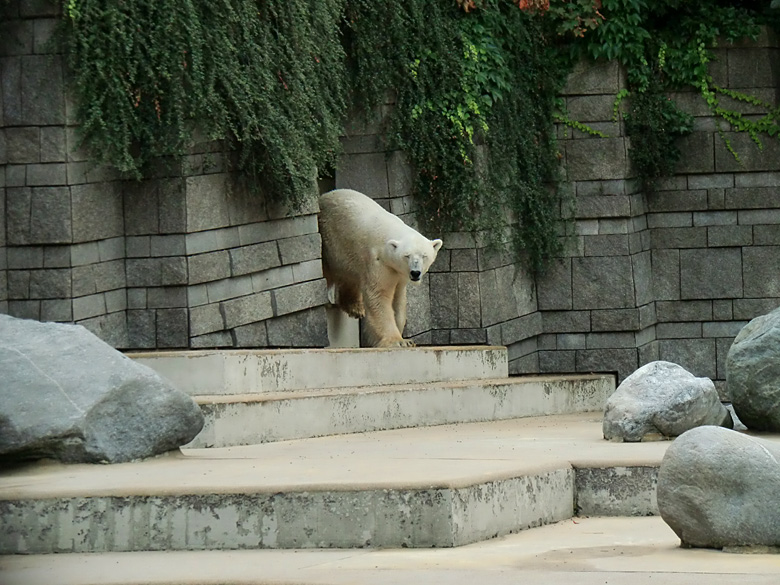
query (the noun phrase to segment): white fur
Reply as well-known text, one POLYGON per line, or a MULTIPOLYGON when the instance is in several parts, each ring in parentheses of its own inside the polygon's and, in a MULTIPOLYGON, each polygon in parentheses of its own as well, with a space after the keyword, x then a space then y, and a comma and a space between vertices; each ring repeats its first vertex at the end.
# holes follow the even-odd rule
POLYGON ((329 300, 353 317, 366 317, 367 344, 377 347, 412 346, 413 342, 403 339, 402 335, 406 320, 406 287, 410 281, 420 279, 433 263, 442 244, 440 239, 430 240, 384 209, 370 198, 356 191, 340 189, 321 195, 319 223, 323 249, 323 271, 328 283, 329 300))

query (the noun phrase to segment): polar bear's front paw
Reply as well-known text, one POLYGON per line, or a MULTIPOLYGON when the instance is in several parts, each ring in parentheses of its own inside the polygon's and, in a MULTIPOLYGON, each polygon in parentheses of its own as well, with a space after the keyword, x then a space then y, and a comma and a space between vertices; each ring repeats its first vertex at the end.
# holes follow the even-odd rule
POLYGON ((376 345, 376 347, 383 348, 397 348, 414 347, 417 345, 411 340, 406 339, 390 338, 386 338, 379 341, 376 345))

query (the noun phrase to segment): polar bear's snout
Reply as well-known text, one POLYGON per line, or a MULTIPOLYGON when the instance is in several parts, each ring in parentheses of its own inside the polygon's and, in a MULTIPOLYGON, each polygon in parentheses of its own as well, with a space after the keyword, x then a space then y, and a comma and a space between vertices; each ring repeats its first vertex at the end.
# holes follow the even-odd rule
POLYGON ((421 277, 421 271, 417 270, 411 270, 410 273, 410 277, 412 281, 419 281, 421 277))

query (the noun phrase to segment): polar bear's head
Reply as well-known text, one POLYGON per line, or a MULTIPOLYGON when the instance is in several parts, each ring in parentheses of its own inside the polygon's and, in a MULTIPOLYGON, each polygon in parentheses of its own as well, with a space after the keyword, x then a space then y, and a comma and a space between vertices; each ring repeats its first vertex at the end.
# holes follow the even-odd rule
POLYGON ((386 242, 386 254, 393 268, 402 274, 406 275, 412 281, 419 281, 433 263, 442 244, 442 239, 429 240, 422 235, 416 234, 420 237, 411 237, 398 240, 391 239, 386 242))

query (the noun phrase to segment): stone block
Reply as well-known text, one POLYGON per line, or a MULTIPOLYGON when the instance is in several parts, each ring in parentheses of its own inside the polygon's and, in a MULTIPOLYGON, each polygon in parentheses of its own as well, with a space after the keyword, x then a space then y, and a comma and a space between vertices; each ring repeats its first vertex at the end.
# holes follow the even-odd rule
POLYGON ((54 299, 50 300, 41 300, 41 320, 53 322, 69 322, 73 320, 72 303, 71 299, 54 299))
POLYGON ((702 212, 693 212, 693 225, 698 226, 726 226, 737 225, 738 221, 737 211, 702 211, 702 212))
POLYGON ((728 248, 680 250, 681 298, 688 299, 740 298, 743 293, 742 254, 740 249, 728 248))
POLYGON ((652 192, 647 195, 647 203, 648 211, 656 213, 677 212, 706 211, 708 207, 707 190, 701 190, 689 191, 683 190, 673 190, 669 191, 656 191, 652 192))
POLYGON ((41 308, 41 301, 37 300, 8 300, 8 314, 11 316, 23 319, 27 319, 40 320, 41 308))
MULTIPOLYGON (((147 258, 151 256, 151 236, 129 236, 125 238, 125 248, 127 258, 147 258)), ((81 246, 85 246, 97 243, 91 243, 89 244, 81 244, 81 246)))
POLYGON ((7 163, 15 164, 38 163, 41 158, 40 135, 40 129, 36 126, 28 126, 26 127, 13 127, 5 128, 6 152, 7 163))
POLYGON ((24 247, 11 247, 6 250, 7 264, 7 269, 18 269, 43 268, 43 248, 39 246, 26 246, 24 247))
POLYGON ((734 174, 727 173, 725 174, 691 175, 687 177, 689 190, 694 190, 720 188, 730 188, 734 187, 735 178, 734 174))
POLYGON ((24 300, 30 298, 30 284, 31 272, 26 270, 13 270, 8 272, 7 281, 7 298, 14 300, 24 300))
POLYGON ((233 336, 235 340, 235 346, 243 348, 259 348, 268 347, 267 324, 271 322, 270 320, 261 322, 253 323, 233 329, 233 336))
MULTIPOLYGON (((594 197, 578 197, 576 201, 576 216, 578 219, 591 218, 604 218, 625 217, 630 216, 631 211, 630 206, 630 198, 627 196, 596 196, 594 197)), ((595 222, 595 229, 598 230, 598 222, 595 222)))
POLYGON ((122 196, 118 183, 95 183, 75 186, 71 187, 72 203, 73 241, 78 242, 85 242, 109 238, 124 236, 124 222, 122 196))
POLYGON ((699 322, 688 322, 686 323, 659 323, 656 327, 656 333, 657 339, 677 339, 702 338, 702 324, 699 322))
POLYGON ((127 285, 131 287, 139 287, 162 286, 161 269, 161 259, 151 258, 128 258, 126 261, 126 271, 127 285))
POLYGON ((450 340, 450 344, 455 345, 484 345, 486 342, 486 329, 478 328, 467 329, 459 328, 451 331, 450 340))
POLYGON ((500 321, 506 320, 507 316, 495 314, 503 309, 509 309, 506 302, 499 302, 499 299, 506 301, 506 291, 499 292, 496 282, 496 270, 483 273, 463 272, 457 274, 457 283, 458 301, 457 305, 458 321, 458 328, 479 328, 482 324, 491 325, 500 321))
POLYGON ((224 317, 225 328, 229 329, 250 323, 266 320, 273 316, 272 298, 271 293, 263 292, 224 301, 220 305, 220 309, 224 317))
POLYGON ((600 257, 572 258, 572 275, 573 309, 595 309, 630 308, 635 306, 631 261, 628 256, 612 257, 600 257))
POLYGON ((225 329, 224 317, 219 305, 215 303, 189 308, 189 318, 190 334, 192 337, 216 331, 220 331, 225 329))
MULTIPOLYGON (((27 55, 19 58, 19 68, 18 72, 12 67, 10 73, 13 77, 18 76, 21 106, 19 113, 5 110, 5 125, 52 125, 63 124, 65 120, 65 101, 62 60, 60 56, 44 55, 27 55)), ((12 95, 5 91, 3 95, 12 95)))
POLYGON ((74 321, 79 321, 107 313, 106 312, 105 296, 101 293, 81 297, 75 298, 72 300, 73 306, 73 317, 74 321))
POLYGON ((780 210, 774 209, 763 209, 759 210, 738 210, 738 223, 742 225, 765 225, 780 224, 780 210))
POLYGON ((752 227, 753 233, 753 243, 757 246, 775 246, 780 245, 780 225, 756 225, 752 227))
POLYGON ((431 318, 430 289, 428 279, 424 279, 421 283, 407 287, 407 320, 405 330, 401 332, 404 337, 414 337, 431 330, 431 318))
POLYGON ((156 183, 150 179, 143 181, 128 181, 123 186, 123 207, 125 227, 125 234, 129 236, 155 234, 159 233, 158 192, 156 183))
POLYGON ((753 228, 749 225, 734 225, 730 226, 711 226, 707 228, 707 240, 708 246, 712 248, 719 247, 729 247, 750 246, 753 242, 753 228))
POLYGON ((565 167, 568 181, 617 179, 622 179, 630 175, 625 139, 621 138, 591 138, 582 140, 568 141, 565 145, 565 167))
POLYGON ((206 283, 206 290, 209 302, 212 303, 244 296, 251 294, 253 291, 252 278, 248 275, 230 278, 206 283))
POLYGON ((305 234, 318 233, 317 215, 307 215, 246 225, 238 226, 239 240, 239 244, 243 246, 247 245, 292 237, 305 234))
MULTIPOLYGON (((51 43, 53 37, 59 23, 59 19, 55 18, 48 18, 46 19, 37 19, 33 21, 34 25, 33 36, 33 51, 37 54, 49 54, 56 51, 56 46, 51 43)), ((59 11, 56 15, 59 16, 59 11)))
POLYGON ((702 323, 702 336, 706 337, 727 338, 733 340, 744 326, 747 325, 748 321, 722 321, 718 322, 702 323))
POLYGON ((644 305, 652 302, 656 299, 653 295, 653 274, 652 257, 650 251, 645 251, 631 256, 631 262, 633 275, 635 299, 637 305, 644 305))
POLYGON ((127 300, 128 309, 143 309, 147 308, 147 288, 126 288, 127 300))
POLYGON ((735 175, 735 182, 734 186, 738 188, 743 187, 780 187, 780 172, 759 172, 747 173, 743 172, 735 175))
POLYGON ((21 57, 0 57, 0 71, 2 71, 2 76, 0 76, 0 106, 2 106, 2 115, 0 119, 4 119, 4 126, 16 126, 22 124, 22 106, 21 83, 22 79, 21 62, 21 57))
POLYGON ((228 251, 219 251, 187 257, 187 266, 188 270, 189 284, 195 284, 214 281, 230 277, 231 273, 231 258, 228 251))
POLYGON ((715 144, 715 164, 717 172, 733 172, 776 171, 776 162, 780 157, 780 141, 767 138, 762 139, 762 149, 755 144, 747 133, 739 132, 727 132, 723 134, 730 142, 732 147, 738 154, 739 160, 734 158, 722 139, 717 138, 715 144))
POLYGON ((689 173, 707 173, 722 172, 734 172, 722 168, 716 164, 716 153, 715 138, 713 134, 709 132, 694 132, 689 135, 682 137, 677 140, 677 145, 682 155, 676 167, 676 172, 680 174, 689 173))
POLYGON ((576 353, 574 350, 564 351, 547 351, 539 351, 539 371, 545 373, 572 373, 577 371, 576 366, 576 353))
POLYGON ((728 209, 736 209, 740 210, 753 209, 775 209, 780 207, 780 202, 778 200, 776 187, 744 187, 744 188, 725 189, 725 207, 728 209))
POLYGON ((563 350, 586 349, 586 333, 580 333, 574 334, 570 333, 558 334, 557 337, 556 345, 558 349, 563 350))
POLYGON ((636 348, 635 336, 633 332, 610 332, 608 333, 590 333, 585 335, 586 347, 588 349, 630 348, 636 348))
POLYGON ((33 244, 51 244, 70 243, 72 236, 71 209, 70 193, 68 187, 39 187, 35 188, 14 188, 6 189, 7 220, 7 232, 8 244, 16 245, 33 244))
POLYGON ((458 325, 458 277, 457 273, 432 273, 427 275, 430 280, 431 302, 431 317, 434 328, 439 329, 445 329, 456 328, 458 325))
POLYGON ((595 349, 575 350, 576 354, 576 372, 586 372, 617 373, 617 383, 619 383, 638 368, 638 353, 636 349, 618 348, 606 348, 602 349, 595 349))
POLYGON ((172 235, 155 235, 149 236, 150 249, 149 252, 152 257, 181 256, 186 254, 185 234, 174 234, 172 235))
POLYGON ((67 174, 67 168, 65 163, 43 163, 39 164, 27 164, 26 181, 27 186, 50 186, 65 185, 68 183, 67 174))
POLYGON ((340 157, 335 176, 336 182, 336 188, 346 188, 356 190, 373 198, 388 198, 390 194, 386 157, 385 153, 368 153, 366 154, 345 154, 340 157))
POLYGON ((585 256, 620 256, 629 254, 629 239, 624 235, 600 235, 598 236, 588 236, 584 238, 585 256))
POLYGON ((310 309, 270 319, 266 323, 268 339, 267 344, 272 347, 326 347, 328 344, 326 312, 324 306, 310 309))
POLYGON ((65 246, 48 246, 44 247, 44 268, 62 268, 71 266, 71 246, 63 245, 65 246))
POLYGON ((149 310, 127 310, 127 347, 134 349, 150 349, 156 347, 156 315, 155 311, 149 310))
POLYGON ((233 347, 234 345, 233 338, 230 332, 224 331, 207 334, 190 339, 190 347, 194 349, 199 348, 212 348, 233 347))
MULTIPOLYGON (((10 14, 4 14, 4 20, 0 22, 0 56, 11 56, 31 54, 33 51, 33 21, 12 19, 10 14)), ((6 5, 2 10, 7 11, 11 9, 6 5)))
POLYGON ((744 266, 744 296, 753 298, 770 297, 780 297, 780 247, 774 246, 755 246, 743 249, 742 254, 744 266))
POLYGON ((705 376, 713 379, 717 378, 716 363, 716 346, 715 339, 700 339, 671 339, 658 341, 659 353, 659 359, 677 364, 681 366, 696 376, 705 376))
POLYGON ((615 61, 593 62, 589 60, 581 60, 574 67, 568 78, 565 86, 562 91, 562 95, 571 95, 616 94, 625 84, 624 75, 621 71, 619 64, 615 61))
POLYGON ((584 311, 546 311, 542 313, 543 331, 546 333, 566 333, 587 332, 591 331, 591 312, 586 310, 584 311))
MULTIPOLYGON (((268 242, 264 243, 245 246, 233 249, 229 251, 229 262, 226 269, 235 276, 258 272, 279 266, 283 263, 280 259, 279 249, 276 242, 268 242)), ((212 254, 222 254, 226 252, 217 252, 212 254)), ((201 256, 209 256, 209 254, 205 254, 201 256)))
MULTIPOLYGON (((227 202, 228 214, 230 225, 234 226, 262 222, 269 220, 268 201, 269 197, 264 195, 253 192, 244 185, 234 180, 229 176, 226 183, 227 193, 228 197, 227 202)), ((280 216, 284 217, 287 213, 281 211, 280 216)), ((298 211, 298 215, 304 213, 303 209, 298 211)), ((305 204, 304 209, 312 204, 311 203, 305 204)))
POLYGON ((252 274, 250 279, 252 291, 258 292, 287 286, 299 281, 295 278, 294 267, 288 265, 252 274))
POLYGON ((399 151, 393 151, 387 155, 386 163, 388 175, 389 193, 391 197, 405 196, 412 192, 413 179, 411 166, 403 152, 399 151))
POLYGON ((534 339, 543 332, 543 320, 542 313, 537 311, 528 315, 513 319, 500 324, 500 345, 509 345, 532 338, 534 339))
POLYGON ((713 319, 712 306, 713 302, 708 300, 690 300, 688 301, 660 301, 656 302, 656 318, 658 322, 702 321, 708 321, 713 319))
POLYGON ((160 259, 160 283, 163 285, 182 285, 188 283, 188 272, 186 258, 182 257, 168 257, 160 259))
POLYGON ((655 250, 664 249, 701 248, 706 248, 707 244, 707 227, 691 227, 689 228, 657 228, 651 231, 651 248, 655 250))
POLYGON ((170 234, 173 233, 184 233, 187 229, 187 209, 185 197, 185 180, 181 178, 166 178, 157 180, 157 188, 159 227, 160 233, 170 234))
POLYGON ((457 250, 452 250, 450 258, 450 270, 454 272, 471 271, 476 271, 479 269, 477 249, 459 249, 457 250))
POLYGON ((326 285, 324 279, 314 281, 310 281, 281 288, 271 291, 273 300, 274 316, 279 316, 323 305, 327 302, 326 285))
POLYGON ((183 308, 177 308, 175 309, 161 309, 156 311, 156 326, 157 332, 156 342, 158 348, 183 348, 188 347, 189 343, 188 324, 188 310, 183 308))
POLYGON ((120 289, 112 290, 105 293, 106 307, 108 313, 114 313, 127 310, 127 291, 124 287, 120 289))
POLYGON ((693 225, 693 216, 691 212, 675 212, 673 213, 649 213, 647 216, 647 226, 651 229, 660 228, 683 227, 689 227, 693 225))
POLYGON ((721 321, 729 321, 733 319, 733 306, 731 300, 713 300, 713 319, 721 321))
POLYGON ((614 309, 612 310, 597 310, 591 311, 591 329, 595 332, 624 331, 635 331, 639 329, 640 322, 639 315, 639 309, 614 309))
POLYGON ((595 94, 593 95, 583 95, 570 97, 566 99, 566 107, 570 118, 579 122, 607 122, 611 123, 615 98, 613 94, 595 94))
POLYGON ((573 299, 572 292, 571 259, 567 258, 551 262, 543 273, 536 278, 538 304, 539 310, 566 310, 572 308, 573 299))
MULTIPOLYGON (((316 233, 278 240, 279 257, 281 258, 281 264, 295 264, 316 259, 321 258, 321 238, 319 233, 316 233)), ((273 264, 262 269, 278 265, 279 264, 273 264)))
POLYGON ((186 223, 187 231, 193 232, 230 226, 230 219, 228 203, 229 176, 225 173, 216 174, 187 177, 185 185, 186 201, 186 223))
POLYGON ((180 286, 176 287, 156 287, 147 289, 146 293, 146 307, 151 309, 174 308, 178 308, 187 307, 187 287, 180 286))
POLYGON ((745 89, 753 91, 757 88, 775 88, 777 84, 776 71, 774 67, 777 57, 777 51, 771 48, 755 47, 744 47, 737 50, 728 50, 728 88, 733 89, 745 89))
POLYGON ((26 185, 26 173, 27 165, 6 165, 5 182, 7 187, 22 187, 26 185))
POLYGON ((29 291, 29 298, 34 299, 68 299, 71 295, 71 270, 66 268, 53 269, 35 270, 30 272, 29 291))

